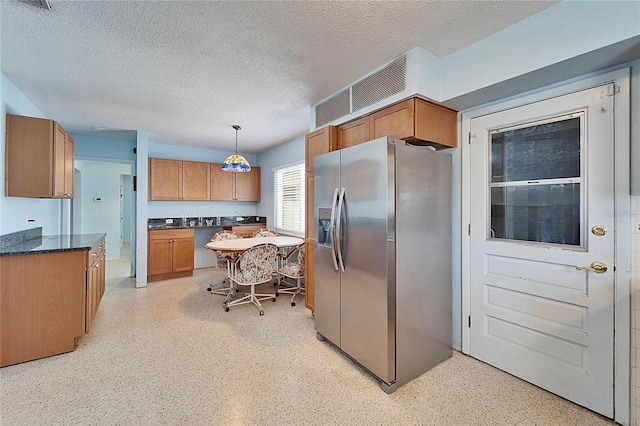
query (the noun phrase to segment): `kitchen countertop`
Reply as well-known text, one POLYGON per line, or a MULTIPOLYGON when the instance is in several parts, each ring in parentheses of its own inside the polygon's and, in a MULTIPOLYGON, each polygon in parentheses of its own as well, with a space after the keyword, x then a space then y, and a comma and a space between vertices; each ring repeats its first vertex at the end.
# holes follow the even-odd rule
POLYGON ((95 234, 83 234, 63 235, 41 236, 21 241, 15 244, 0 248, 0 256, 9 256, 31 254, 38 254, 59 252, 72 251, 88 251, 107 235, 103 233, 97 233, 95 234))
POLYGON ((256 216, 226 216, 220 218, 219 225, 217 222, 217 217, 203 217, 202 225, 199 225, 199 218, 195 217, 186 217, 186 224, 179 218, 152 218, 148 219, 148 230, 177 229, 220 228, 232 226, 262 225, 266 227, 266 217, 256 216), (193 221, 195 225, 189 225, 193 221), (209 220, 211 225, 206 224, 209 220))

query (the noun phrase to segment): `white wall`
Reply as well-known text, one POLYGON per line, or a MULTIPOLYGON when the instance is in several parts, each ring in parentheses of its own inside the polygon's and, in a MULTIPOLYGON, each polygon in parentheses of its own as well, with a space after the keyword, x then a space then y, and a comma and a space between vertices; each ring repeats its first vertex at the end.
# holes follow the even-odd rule
MULTIPOLYGON (((22 198, 16 197, 5 197, 5 186, 0 184, 0 235, 37 227, 42 227, 43 235, 52 235, 59 234, 63 224, 69 221, 69 217, 61 217, 62 203, 71 203, 67 200, 22 198), (34 220, 34 222, 27 222, 27 217, 34 220)), ((0 91, 1 95, 0 104, 0 154, 0 176, 5 176, 5 145, 6 117, 7 113, 43 118, 47 118, 4 74, 0 72, 0 91)))
POLYGON ((107 260, 120 259, 120 183, 121 175, 131 174, 131 166, 127 164, 86 160, 78 160, 79 167, 82 171, 81 208, 82 219, 81 226, 81 233, 85 234, 96 233, 106 233, 106 248, 107 260), (100 197, 103 201, 94 201, 100 197))

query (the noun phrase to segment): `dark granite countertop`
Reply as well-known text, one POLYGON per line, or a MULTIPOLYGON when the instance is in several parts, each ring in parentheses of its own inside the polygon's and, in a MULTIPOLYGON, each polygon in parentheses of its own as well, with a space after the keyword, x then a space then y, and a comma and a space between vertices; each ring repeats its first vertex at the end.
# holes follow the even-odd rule
POLYGON ((21 241, 15 244, 4 247, 0 247, 0 256, 9 256, 31 254, 37 254, 58 252, 71 251, 82 251, 89 250, 107 235, 103 233, 95 234, 83 234, 63 235, 39 236, 21 241))
POLYGON ((169 229, 209 228, 221 228, 231 226, 256 225, 262 225, 266 226, 266 217, 258 216, 225 216, 220 218, 219 224, 217 217, 203 217, 202 224, 199 223, 199 218, 195 217, 187 217, 184 223, 181 218, 152 218, 148 219, 148 230, 169 229))

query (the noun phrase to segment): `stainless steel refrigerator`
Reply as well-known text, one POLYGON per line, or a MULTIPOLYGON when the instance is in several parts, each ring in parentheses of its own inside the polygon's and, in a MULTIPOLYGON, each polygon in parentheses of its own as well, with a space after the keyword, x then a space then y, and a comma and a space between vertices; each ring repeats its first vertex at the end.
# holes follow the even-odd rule
POLYGON ((416 146, 404 141, 383 138, 315 157, 315 308, 315 326, 318 339, 329 341, 380 380, 382 389, 389 393, 451 356, 452 327, 451 322, 451 156, 424 146, 416 146))

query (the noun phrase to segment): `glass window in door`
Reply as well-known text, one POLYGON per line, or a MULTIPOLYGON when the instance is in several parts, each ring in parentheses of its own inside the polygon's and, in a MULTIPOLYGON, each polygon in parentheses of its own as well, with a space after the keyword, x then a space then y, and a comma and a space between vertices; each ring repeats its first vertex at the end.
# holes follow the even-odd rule
POLYGON ((583 150, 584 112, 569 115, 526 124, 515 128, 499 129, 490 132, 490 238, 579 246, 583 246, 581 229, 584 182, 582 158, 583 150))

